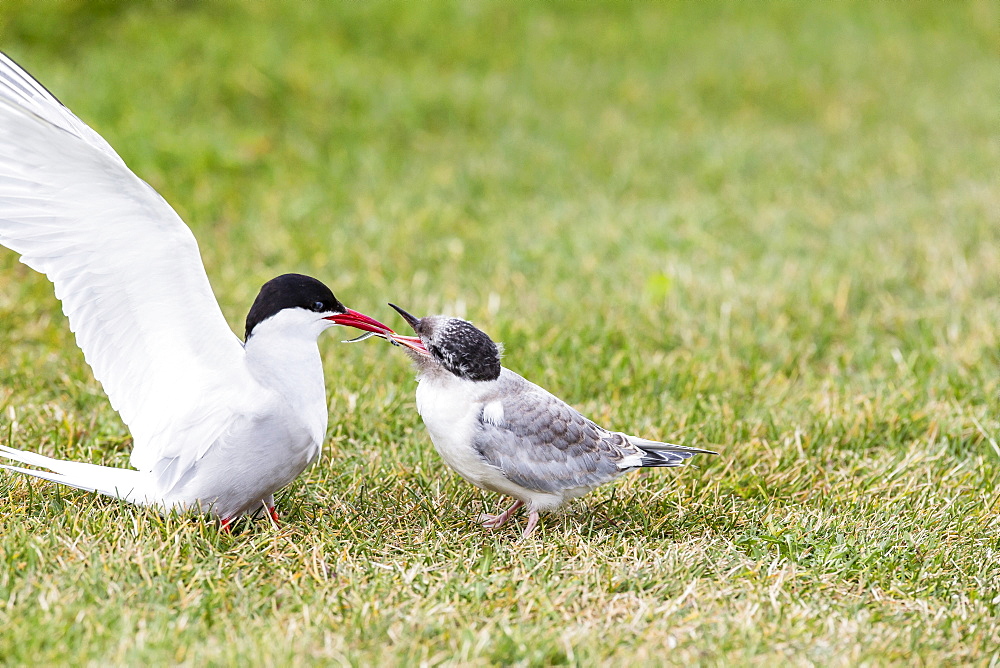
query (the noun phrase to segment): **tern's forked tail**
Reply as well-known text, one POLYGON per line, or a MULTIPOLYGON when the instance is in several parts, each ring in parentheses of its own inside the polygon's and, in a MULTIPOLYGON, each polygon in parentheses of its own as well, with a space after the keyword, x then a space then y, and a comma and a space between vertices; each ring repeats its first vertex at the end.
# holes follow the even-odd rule
POLYGON ((0 464, 0 468, 16 471, 35 477, 55 482, 86 491, 96 492, 132 503, 145 506, 159 506, 159 500, 153 495, 150 474, 141 471, 108 467, 85 463, 54 459, 45 456, 0 445, 0 456, 25 464, 44 468, 50 470, 44 471, 0 464))

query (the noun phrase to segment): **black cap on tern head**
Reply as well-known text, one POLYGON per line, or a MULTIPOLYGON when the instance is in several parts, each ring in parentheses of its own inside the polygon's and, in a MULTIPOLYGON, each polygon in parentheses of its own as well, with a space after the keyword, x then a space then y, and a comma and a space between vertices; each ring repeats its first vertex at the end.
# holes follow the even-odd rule
POLYGON ((418 319, 395 305, 390 304, 410 325, 423 343, 430 356, 448 371, 459 377, 475 381, 495 380, 501 373, 501 350, 488 336, 468 321, 444 316, 431 316, 418 319))
POLYGON ((290 308, 300 308, 318 313, 329 313, 342 314, 347 312, 346 307, 337 299, 329 288, 320 281, 311 277, 299 274, 284 274, 268 281, 261 288, 247 316, 245 334, 245 339, 249 339, 255 327, 260 323, 281 311, 290 308))

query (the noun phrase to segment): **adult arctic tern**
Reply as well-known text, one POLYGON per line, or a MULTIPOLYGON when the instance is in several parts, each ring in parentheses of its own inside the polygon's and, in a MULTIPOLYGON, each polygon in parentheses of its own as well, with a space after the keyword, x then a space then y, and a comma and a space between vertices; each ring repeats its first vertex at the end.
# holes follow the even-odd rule
POLYGON ((246 319, 245 344, 230 330, 212 291, 193 234, 162 197, 130 171, 113 149, 12 60, 0 53, 0 243, 21 255, 22 262, 49 277, 89 365, 134 437, 130 470, 64 461, 0 445, 0 456, 49 471, 10 466, 5 468, 159 509, 211 511, 227 527, 235 518, 266 509, 276 521, 273 493, 293 480, 318 457, 327 428, 328 410, 317 336, 336 324, 377 332, 388 330, 383 324, 345 307, 320 280, 296 274, 281 275, 263 285, 246 319))
POLYGON ((550 393, 500 364, 501 348, 468 321, 442 316, 417 318, 391 304, 415 331, 416 337, 381 332, 377 334, 405 347, 418 368, 417 407, 435 447, 447 464, 474 485, 515 498, 515 503, 499 515, 485 515, 479 519, 488 528, 498 528, 507 522, 520 507, 526 506, 530 517, 522 535, 527 538, 537 526, 540 511, 550 511, 626 473, 644 467, 679 467, 695 454, 718 454, 707 450, 653 441, 602 428, 550 393))

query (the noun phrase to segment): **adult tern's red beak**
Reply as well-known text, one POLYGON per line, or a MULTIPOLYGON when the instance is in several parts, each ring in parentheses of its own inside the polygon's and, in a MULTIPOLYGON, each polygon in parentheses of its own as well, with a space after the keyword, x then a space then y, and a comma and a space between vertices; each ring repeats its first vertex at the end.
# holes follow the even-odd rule
POLYGON ((384 335, 394 334, 392 329, 380 322, 366 315, 348 308, 345 313, 329 316, 325 318, 339 325, 348 326, 379 335, 384 335))

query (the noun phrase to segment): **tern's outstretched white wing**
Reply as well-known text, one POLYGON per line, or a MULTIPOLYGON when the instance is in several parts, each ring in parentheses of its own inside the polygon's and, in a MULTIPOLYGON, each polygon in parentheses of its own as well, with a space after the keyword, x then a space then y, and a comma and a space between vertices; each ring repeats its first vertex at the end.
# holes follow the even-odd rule
MULTIPOLYGON (((20 254, 22 262, 49 277, 86 359, 134 437, 133 466, 148 471, 172 445, 164 441, 172 419, 195 410, 204 390, 216 386, 220 378, 236 379, 243 362, 244 349, 227 324, 213 294, 193 234, 161 196, 129 170, 109 145, 13 62, 0 53, 0 243, 20 254)), ((202 447, 212 444, 211 436, 197 439, 202 447)))

